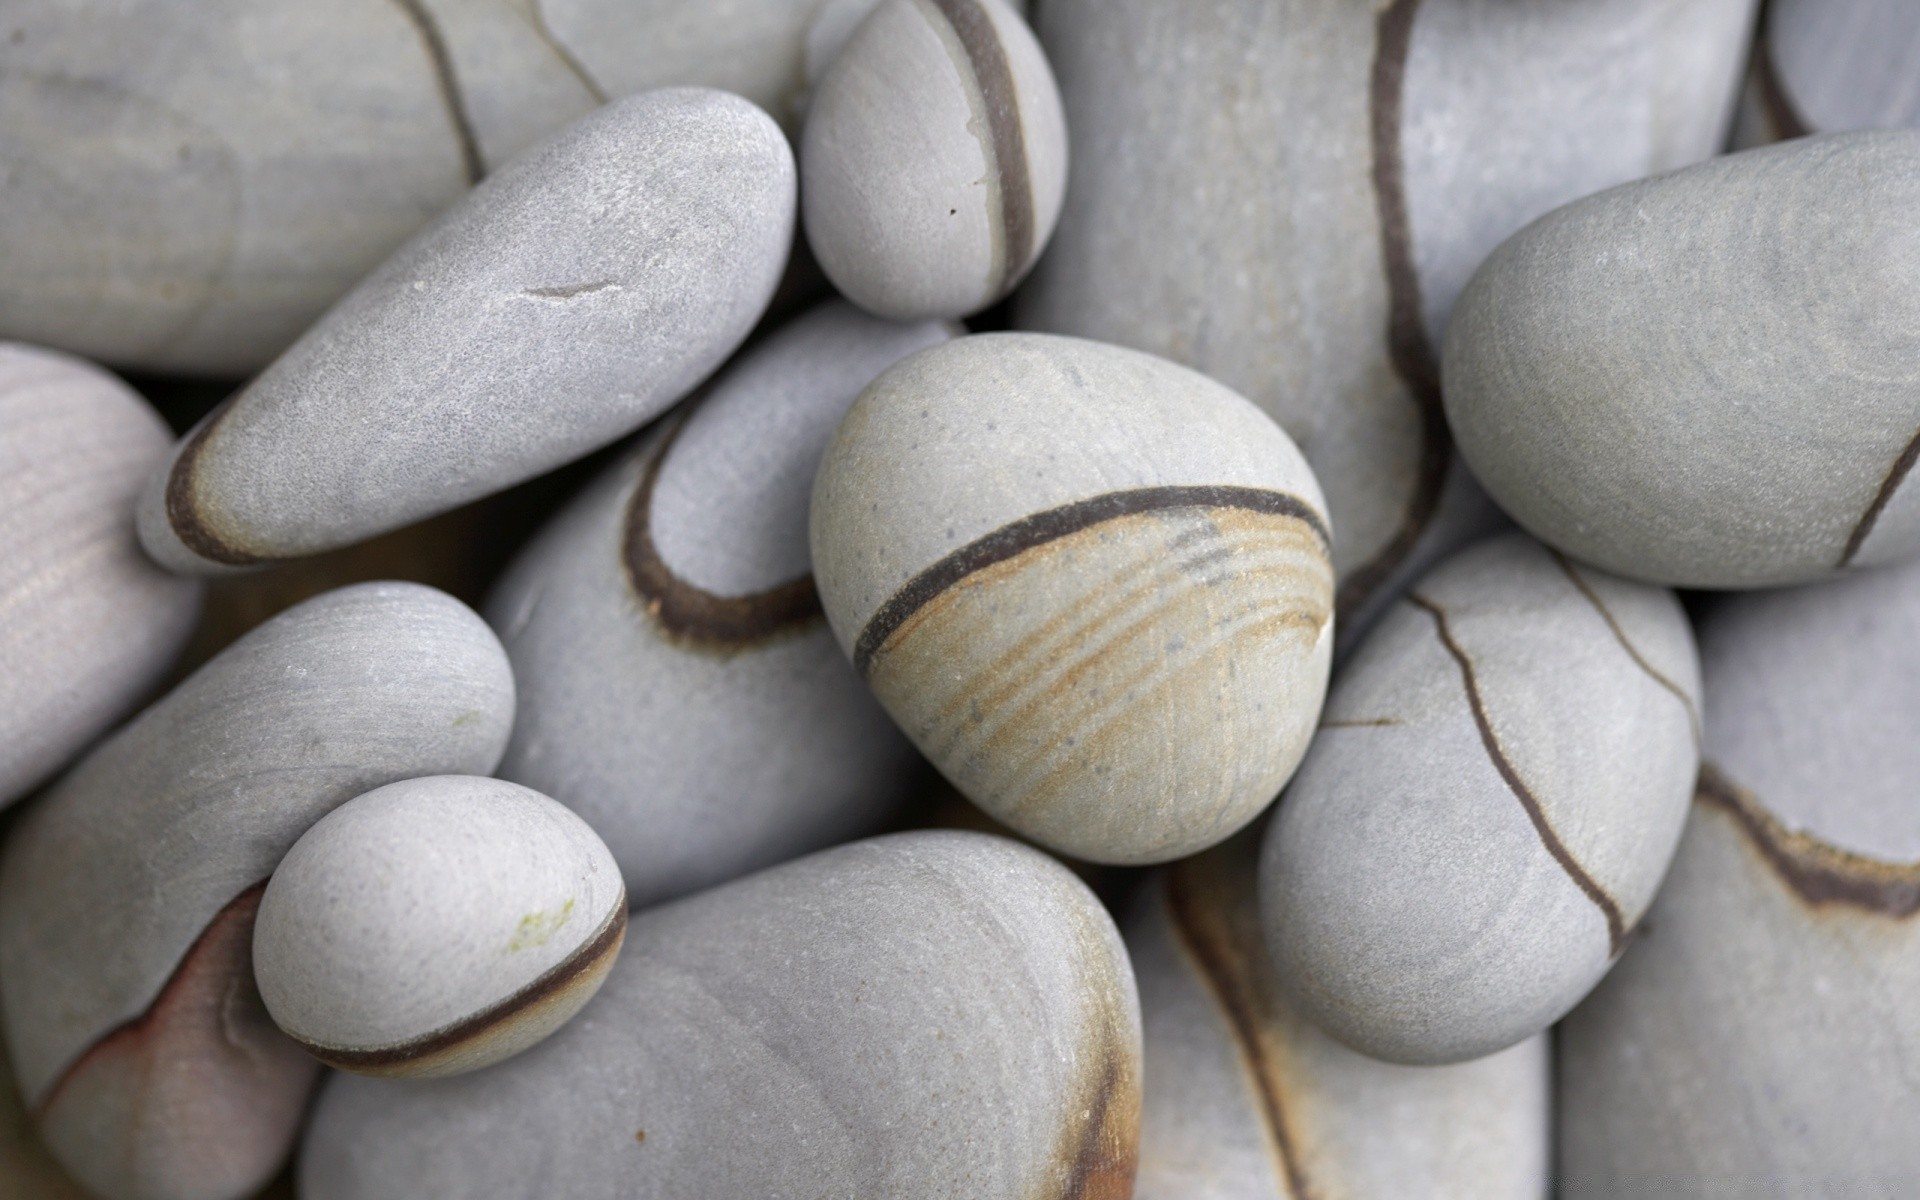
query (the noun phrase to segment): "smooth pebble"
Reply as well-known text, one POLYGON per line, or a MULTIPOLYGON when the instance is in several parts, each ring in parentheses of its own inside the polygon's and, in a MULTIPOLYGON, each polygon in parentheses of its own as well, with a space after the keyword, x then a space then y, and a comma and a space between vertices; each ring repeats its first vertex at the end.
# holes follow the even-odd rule
POLYGON ((1771 0, 1754 50, 1734 135, 1736 149, 1817 133, 1920 126, 1920 90, 1915 87, 1914 63, 1920 56, 1920 7, 1903 0, 1771 0))

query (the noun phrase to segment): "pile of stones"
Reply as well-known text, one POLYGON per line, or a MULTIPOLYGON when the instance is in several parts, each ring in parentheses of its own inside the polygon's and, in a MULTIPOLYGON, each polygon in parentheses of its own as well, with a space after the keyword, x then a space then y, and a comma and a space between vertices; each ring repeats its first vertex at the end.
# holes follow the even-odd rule
POLYGON ((517 0, 513 3, 15 0, 0 15, 0 817, 0 1200, 814 1197, 1262 1200, 1920 1194, 1920 323, 1920 8, 1890 0, 1033 0, 517 0))

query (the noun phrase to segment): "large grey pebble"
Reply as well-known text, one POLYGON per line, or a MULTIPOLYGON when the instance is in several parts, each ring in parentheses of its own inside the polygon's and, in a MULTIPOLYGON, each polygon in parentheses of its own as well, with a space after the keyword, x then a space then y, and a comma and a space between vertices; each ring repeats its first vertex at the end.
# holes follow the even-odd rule
POLYGON ((1744 147, 1821 132, 1920 126, 1920 93, 1914 64, 1920 56, 1920 7, 1903 0, 1772 0, 1755 47, 1735 129, 1734 145, 1744 147))
POLYGON ((486 173, 609 98, 672 85, 703 85, 737 92, 796 128, 794 103, 803 90, 804 36, 823 0, 736 0, 717 11, 708 0, 526 0, 514 3, 463 3, 456 0, 333 0, 317 5, 275 0, 12 0, 0 29, 0 242, 9 252, 0 283, 0 336, 44 343, 139 369, 244 376, 267 364, 367 272, 486 173))
POLYGON ((813 93, 800 145, 803 215, 807 238, 827 277, 850 299, 878 315, 903 319, 965 316, 1001 299, 1024 277, 1044 248, 1059 216, 1067 179, 1067 132, 1060 97, 1043 51, 1018 12, 1002 0, 884 0, 856 27, 813 93))
POLYGON ((1578 566, 1516 532, 1466 550, 1423 578, 1354 654, 1329 698, 1320 732, 1269 829, 1260 871, 1268 944, 1297 1005, 1323 1028, 1366 1054, 1408 1064, 1459 1062, 1501 1050, 1545 1030, 1605 974, 1653 897, 1680 835, 1698 762, 1699 665, 1686 618, 1671 593, 1578 566))
POLYGON ((1124 930, 1141 992, 1145 1078, 1137 1200, 1397 1200, 1404 1197, 1539 1200, 1548 1192, 1549 1058, 1545 1034, 1478 1061, 1443 1067, 1406 1067, 1379 1062, 1341 1045, 1301 1016, 1281 987, 1263 941, 1255 892, 1256 837, 1249 832, 1203 855, 1172 865, 1146 885, 1124 930))
POLYGON ((0 1015, 18 1079, 52 1151, 83 1183, 109 1200, 215 1200, 243 1195, 266 1180, 287 1152, 306 1103, 316 1065, 274 1028, 251 982, 253 916, 269 874, 302 833, 333 807, 380 784, 423 774, 490 772, 504 748, 513 713, 513 685, 505 654, 479 617, 443 593, 412 584, 381 583, 338 589, 289 610, 246 635, 104 743, 21 816, 0 860, 0 1015))
POLYGON ((1592 196, 1559 209, 1504 243, 1479 270, 1457 308, 1446 346, 1446 407, 1462 452, 1487 489, 1523 526, 1576 557, 1633 578, 1692 587, 1771 586, 1817 578, 1847 567, 1894 562, 1920 553, 1920 488, 1903 485, 1920 449, 1920 132, 1832 134, 1753 150, 1592 196))
POLYGON ((1070 872, 1040 853, 988 835, 942 831, 895 835, 837 848, 633 917, 626 950, 596 1002, 546 1043, 490 1072, 418 1085, 341 1076, 322 1096, 301 1160, 304 1200, 451 1198, 849 1196, 1120 1200, 1131 1192, 1140 1094, 1140 1014, 1125 951, 1106 911, 1070 872))
POLYGON ((375 270, 244 391, 196 428, 145 490, 139 514, 141 541, 160 563, 179 571, 200 571, 309 554, 358 541, 504 488, 626 435, 685 395, 733 351, 757 321, 778 282, 794 227, 795 179, 791 151, 773 120, 741 98, 708 89, 666 89, 609 104, 493 175, 375 270))
POLYGON ((0 342, 0 808, 13 802, 74 756, 128 710, 155 684, 188 638, 200 603, 201 587, 158 570, 141 553, 133 532, 133 505, 142 482, 166 454, 172 436, 148 404, 114 377, 64 354, 0 342))
POLYGON ((1131 345, 1197 367, 1255 401, 1296 439, 1327 490, 1340 578, 1343 641, 1359 634, 1380 605, 1428 564, 1499 521, 1457 462, 1441 410, 1437 353, 1453 302, 1478 262, 1507 235, 1554 206, 1610 185, 1705 158, 1720 149, 1754 0, 1294 0, 1252 5, 1230 0, 1048 0, 1036 21, 1065 98, 1075 157, 1064 214, 1050 250, 1015 300, 1015 324, 1131 345))
POLYGON ((514 663, 520 702, 516 729, 499 773, 558 799, 583 815, 614 850, 635 905, 656 903, 837 842, 875 832, 909 792, 921 761, 847 664, 821 614, 807 546, 807 505, 815 469, 836 425, 861 388, 897 358, 952 336, 941 324, 896 325, 835 301, 798 318, 741 357, 686 414, 656 430, 524 551, 493 595, 488 612, 514 663))
POLYGON ((889 369, 854 402, 822 461, 812 500, 811 551, 827 619, 855 666, 906 733, 962 792, 1008 826, 1044 844, 1092 861, 1139 864, 1181 857, 1224 839, 1268 805, 1304 753, 1324 695, 1332 647, 1332 572, 1323 501, 1312 472, 1283 432, 1248 402, 1201 374, 1137 351, 1054 335, 976 335, 920 352, 889 369))
POLYGON ((1560 1138, 1563 1194, 1573 1200, 1672 1193, 1703 1197, 1836 1196, 1892 1199, 1920 1194, 1920 1092, 1915 1083, 1920 1041, 1920 813, 1913 786, 1920 773, 1920 564, 1802 588, 1727 598, 1703 616, 1700 637, 1708 707, 1702 784, 1671 872, 1635 943, 1612 974, 1561 1026, 1560 1138))
POLYGON ((620 950, 627 914, 626 896, 612 855, 587 824, 561 804, 530 789, 494 779, 442 775, 387 783, 334 809, 302 835, 275 870, 258 906, 253 945, 254 973, 266 1008, 278 1026, 324 1064, 367 1075, 430 1078, 463 1073, 497 1063, 536 1044, 572 1017, 599 989, 620 950))

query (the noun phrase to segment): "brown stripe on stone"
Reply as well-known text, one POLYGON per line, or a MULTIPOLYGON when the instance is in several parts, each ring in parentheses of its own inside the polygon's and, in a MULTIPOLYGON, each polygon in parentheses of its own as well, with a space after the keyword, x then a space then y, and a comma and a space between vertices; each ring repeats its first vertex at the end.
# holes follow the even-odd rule
POLYGON ((1895 919, 1905 919, 1920 911, 1920 863, 1894 863, 1846 851, 1807 833, 1788 829, 1748 791, 1735 783, 1713 763, 1702 763, 1694 798, 1730 815, 1787 886, 1809 906, 1843 905, 1895 919))
POLYGON ((1036 233, 1032 189, 1018 97, 1010 64, 997 30, 980 0, 932 0, 965 50, 977 86, 984 102, 1000 198, 1003 238, 1002 275, 993 290, 996 295, 1021 276, 1032 261, 1036 233))
POLYGON ((1695 703, 1673 680, 1654 666, 1631 641, 1613 614, 1575 565, 1556 549, 1547 547, 1549 553, 1573 585, 1602 618, 1618 643, 1640 669, 1681 703, 1687 714, 1692 735, 1696 748, 1702 743, 1703 731, 1695 703))
POLYGON ((1377 16, 1375 53, 1370 80, 1370 117, 1372 176, 1388 295, 1387 345, 1389 361, 1417 407, 1421 423, 1421 451, 1414 485, 1401 526, 1373 557, 1349 572, 1337 595, 1337 619, 1345 619, 1366 602, 1412 551, 1437 509, 1452 455, 1451 438, 1442 407, 1438 360, 1426 332, 1407 203, 1401 145, 1405 75, 1414 24, 1421 0, 1394 0, 1377 16))
POLYGON ((197 462, 207 439, 232 406, 233 398, 229 398, 210 414, 189 435, 170 469, 164 496, 167 517, 174 534, 188 550, 208 561, 235 566, 255 565, 269 560, 226 542, 208 526, 200 513, 195 495, 197 462))
POLYGON ((1784 140, 1802 137, 1812 132, 1786 88, 1772 53, 1769 37, 1764 32, 1756 40, 1753 55, 1753 72, 1762 111, 1776 139, 1784 140))
POLYGON ((1872 501, 1849 536, 1837 565, 1843 567, 1850 564, 1859 551, 1893 496, 1920 458, 1920 431, 1908 442, 1890 469, 1872 501))
MULTIPOLYGON (((1108 1036, 1093 1048, 1103 1058, 1100 1073, 1092 1084, 1078 1135, 1073 1142, 1061 1200, 1128 1200, 1132 1195, 1137 1166, 1138 1138, 1138 1111, 1126 1116, 1127 1104, 1115 1105, 1115 1098, 1129 1086, 1122 1069, 1123 1048, 1108 1036)), ((1133 1106, 1137 1110, 1137 1087, 1133 1106)))
POLYGON ((475 1015, 430 1034, 397 1045, 361 1050, 318 1045, 295 1038, 304 1050, 323 1063, 349 1070, 396 1066, 435 1056, 470 1042, 481 1040, 490 1032, 512 1023, 521 1013, 562 992, 617 953, 624 939, 627 926, 627 906, 624 890, 600 930, 569 957, 508 998, 475 1015))
POLYGON ((1607 925, 1611 955, 1616 957, 1624 949, 1627 933, 1622 912, 1611 896, 1599 885, 1560 840, 1547 818, 1542 806, 1506 756, 1491 725, 1471 659, 1454 638, 1445 612, 1440 606, 1414 592, 1407 598, 1433 617, 1440 640, 1460 670, 1473 719, 1486 752, 1504 782, 1520 802, 1544 847, 1581 891, 1602 911, 1607 925))
POLYGON ((811 574, 744 597, 719 596, 682 579, 665 563, 651 535, 651 500, 671 448, 687 424, 685 417, 664 438, 644 470, 627 511, 623 557, 628 580, 648 613, 672 636, 706 648, 738 649, 823 619, 823 610, 811 574))
POLYGON ((1028 516, 997 529, 952 552, 908 581, 873 614, 855 642, 852 662, 864 679, 869 673, 873 657, 897 629, 934 598, 972 574, 1012 558, 1028 550, 1104 522, 1150 512, 1180 508, 1213 508, 1238 509, 1299 520, 1308 525, 1324 549, 1330 550, 1331 537, 1321 516, 1299 498, 1287 493, 1249 487, 1196 485, 1137 488, 1107 493, 1028 516))
POLYGON ((394 0, 395 5, 414 27, 428 55, 435 81, 461 153, 463 168, 469 185, 476 183, 485 175, 485 163, 461 95, 450 54, 438 26, 421 0, 394 0))

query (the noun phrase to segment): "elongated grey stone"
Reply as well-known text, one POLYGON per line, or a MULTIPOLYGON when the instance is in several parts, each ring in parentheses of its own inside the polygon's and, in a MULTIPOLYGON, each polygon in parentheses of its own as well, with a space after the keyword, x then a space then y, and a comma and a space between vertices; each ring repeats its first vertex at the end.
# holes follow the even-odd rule
POLYGON ((1920 1150, 1911 1134, 1920 1118, 1912 1065, 1920 1059, 1920 924, 1920 813, 1912 801, 1920 760, 1912 715, 1920 709, 1920 564, 1788 590, 1724 598, 1705 610, 1699 632, 1707 698, 1706 765, 1675 863, 1639 937, 1612 974, 1561 1026, 1560 1143, 1563 1195, 1578 1200, 1675 1192, 1704 1197, 1843 1195, 1892 1199, 1920 1188, 1920 1150))
POLYGON ((601 1195, 646 1198, 770 1195, 1066 1199, 1124 1197, 1131 1192, 1139 1108, 1139 1009, 1126 953, 1108 915, 1064 866, 1004 838, 941 831, 894 835, 827 851, 633 917, 626 950, 596 1001, 544 1044, 489 1072, 417 1085, 341 1076, 323 1094, 301 1159, 301 1193, 308 1200, 487 1196, 495 1200, 601 1195))
POLYGON ((1694 587, 1770 586, 1818 578, 1846 567, 1896 562, 1920 552, 1920 489, 1907 484, 1920 435, 1920 132, 1832 134, 1746 152, 1592 196, 1557 210, 1504 243, 1480 269, 1457 308, 1446 346, 1446 407, 1462 452, 1490 493, 1529 531, 1580 559, 1637 579, 1694 587))
POLYGON ((1549 1057, 1544 1034, 1484 1059, 1441 1068, 1389 1065, 1355 1052, 1321 1032, 1289 1003, 1264 944, 1255 892, 1257 836, 1248 832, 1201 856, 1172 865, 1146 884, 1124 929, 1141 992, 1145 1078, 1137 1200, 1392 1200, 1412 1196, 1474 1200, 1539 1200, 1548 1193, 1549 1057))
POLYGON ((922 763, 842 656, 821 614, 807 547, 806 508, 817 463, 838 421, 863 386, 900 356, 952 336, 942 324, 896 325, 833 301, 792 322, 740 358, 687 413, 664 424, 583 496, 522 554, 497 589, 487 610, 512 659, 519 688, 519 717, 500 774, 560 800, 584 816, 615 852, 634 905, 650 905, 879 828, 908 796, 922 763))
POLYGON ((1920 126, 1920 85, 1912 66, 1920 50, 1920 9, 1901 0, 1772 0, 1756 43, 1735 128, 1734 145, 1743 148, 1814 133, 1920 126))
POLYGON ((1750 0, 1438 0, 1161 3, 1157 0, 1052 0, 1039 8, 1037 27, 1059 78, 1075 149, 1065 210, 1049 252, 1014 301, 1015 325, 1128 344, 1203 370, 1260 405, 1294 437, 1327 490, 1340 581, 1343 640, 1353 638, 1418 571, 1497 520, 1458 467, 1441 410, 1437 354, 1455 297, 1483 256, 1530 219, 1582 194, 1715 154, 1724 134, 1755 4, 1750 0))
POLYGON ((188 637, 201 601, 199 585, 161 573, 141 553, 133 533, 133 504, 142 482, 164 456, 171 435, 147 403, 110 375, 61 353, 0 342, 0 808, 9 805, 63 765, 128 711, 165 671, 188 637))
POLYGON ((1181 857, 1224 839, 1264 809, 1298 763, 1321 707, 1332 650, 1332 572, 1323 503, 1315 477, 1287 436, 1251 404, 1205 376, 1148 354, 1074 338, 1009 332, 966 337, 914 354, 883 373, 853 404, 825 455, 814 485, 810 538, 822 603, 838 641, 900 727, 963 793, 1009 827, 1044 844, 1095 862, 1139 864, 1181 857))
POLYGON ((265 1181, 290 1148, 317 1067, 272 1025, 250 980, 253 915, 268 875, 303 832, 333 807, 379 784, 423 774, 490 772, 504 748, 513 713, 513 685, 505 654, 479 617, 443 593, 411 584, 383 583, 340 588, 278 615, 230 647, 94 751, 21 817, 0 859, 0 1011, 17 1078, 52 1152, 86 1186, 111 1200, 208 1200, 242 1196, 265 1181))
POLYGON ((704 89, 667 89, 609 104, 493 175, 366 278, 253 383, 194 430, 145 490, 139 516, 142 542, 160 563, 179 571, 206 571, 334 549, 454 507, 573 459, 632 431, 685 395, 733 351, 757 320, 777 284, 792 234, 796 187, 791 152, 772 119, 739 97, 704 89))
POLYGON ((1347 663, 1327 704, 1320 731, 1268 830, 1261 869, 1262 915, 1281 980, 1304 1015, 1356 1049, 1393 1063, 1456 1063, 1496 1052, 1542 1032, 1583 997, 1609 968, 1651 901, 1678 841, 1699 759, 1699 667, 1686 619, 1672 594, 1579 566, 1515 532, 1464 551, 1421 580, 1347 663))

